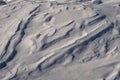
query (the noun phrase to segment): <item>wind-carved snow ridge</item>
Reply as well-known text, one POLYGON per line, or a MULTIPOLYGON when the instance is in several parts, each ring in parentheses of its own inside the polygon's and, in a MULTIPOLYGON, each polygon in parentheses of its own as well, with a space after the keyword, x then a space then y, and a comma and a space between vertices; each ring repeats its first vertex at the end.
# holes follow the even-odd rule
POLYGON ((112 1, 100 0, 61 0, 16 0, 8 2, 6 4, 0 6, 0 80, 58 80, 120 80, 120 65, 119 58, 120 48, 119 43, 120 45, 120 16, 119 12, 120 7, 117 1, 113 3, 112 1))

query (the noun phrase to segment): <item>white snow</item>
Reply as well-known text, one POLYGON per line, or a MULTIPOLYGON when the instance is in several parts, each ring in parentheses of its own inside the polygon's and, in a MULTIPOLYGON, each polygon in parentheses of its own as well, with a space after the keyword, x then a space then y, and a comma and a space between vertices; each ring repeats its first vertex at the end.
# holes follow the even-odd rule
POLYGON ((0 80, 120 80, 120 22, 120 0, 5 0, 6 4, 0 6, 0 80))

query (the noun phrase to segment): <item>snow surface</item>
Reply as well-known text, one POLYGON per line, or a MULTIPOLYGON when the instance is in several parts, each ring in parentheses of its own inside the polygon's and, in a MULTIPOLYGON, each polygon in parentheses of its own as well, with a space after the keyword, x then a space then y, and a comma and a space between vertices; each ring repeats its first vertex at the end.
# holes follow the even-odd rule
POLYGON ((120 80, 120 0, 6 0, 6 4, 0 6, 0 80, 120 80))

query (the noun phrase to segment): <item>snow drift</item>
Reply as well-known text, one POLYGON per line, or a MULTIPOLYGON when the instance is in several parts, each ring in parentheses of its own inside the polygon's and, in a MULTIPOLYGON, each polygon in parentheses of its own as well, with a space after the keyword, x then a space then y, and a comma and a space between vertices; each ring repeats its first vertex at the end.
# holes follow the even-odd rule
POLYGON ((0 5, 0 80, 120 80, 120 65, 119 60, 120 54, 120 45, 119 47, 120 41, 120 9, 119 0, 79 0, 60 0, 62 1, 56 0, 13 0, 4 5, 0 5))

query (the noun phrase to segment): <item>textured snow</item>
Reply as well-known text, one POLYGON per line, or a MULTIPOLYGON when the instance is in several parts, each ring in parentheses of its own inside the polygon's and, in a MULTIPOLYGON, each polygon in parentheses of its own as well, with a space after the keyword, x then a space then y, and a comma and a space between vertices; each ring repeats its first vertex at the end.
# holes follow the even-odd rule
POLYGON ((0 2, 0 80, 120 80, 120 0, 1 0, 5 2, 5 4, 0 2))

